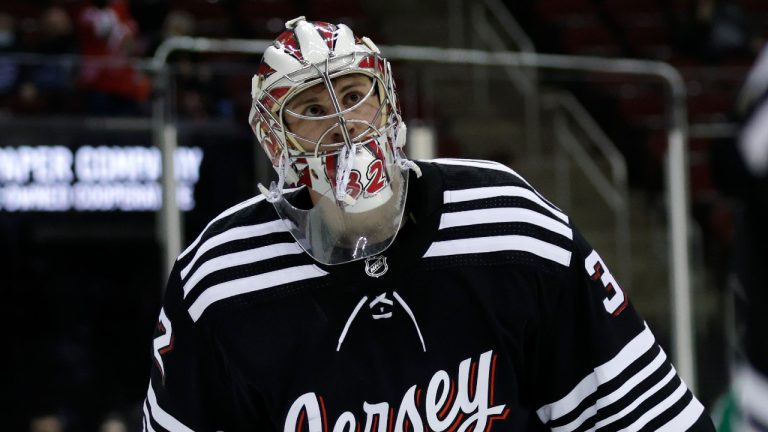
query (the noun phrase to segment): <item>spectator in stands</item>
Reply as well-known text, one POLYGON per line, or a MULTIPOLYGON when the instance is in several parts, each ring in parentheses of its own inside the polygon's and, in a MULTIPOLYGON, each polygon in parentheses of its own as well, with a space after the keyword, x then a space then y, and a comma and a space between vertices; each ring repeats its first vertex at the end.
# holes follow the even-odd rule
POLYGON ((133 46, 138 34, 138 28, 130 13, 127 0, 93 0, 90 6, 84 8, 79 17, 78 23, 80 34, 81 53, 86 56, 98 57, 97 61, 83 64, 79 83, 86 92, 87 109, 91 114, 104 115, 134 115, 140 113, 142 104, 147 100, 150 92, 150 83, 147 77, 132 65, 133 46))
POLYGON ((32 81, 23 81, 9 99, 7 105, 13 114, 34 115, 38 115, 48 112, 48 100, 42 96, 37 86, 32 81))
POLYGON ((681 49, 707 63, 716 63, 729 58, 742 57, 750 59, 754 57, 757 40, 756 35, 742 7, 736 2, 732 0, 698 0, 691 3, 691 11, 687 22, 682 26, 681 49))
POLYGON ((39 22, 41 37, 36 46, 35 51, 40 53, 57 55, 64 54, 74 54, 77 50, 77 45, 72 21, 69 15, 62 7, 57 6, 53 6, 46 9, 41 16, 39 22))
POLYGON ((163 38, 163 26, 169 12, 171 0, 131 0, 130 4, 132 14, 138 24, 139 32, 141 36, 137 44, 144 55, 151 56, 163 38))
MULTIPOLYGON (((175 66, 176 79, 178 83, 177 95, 178 111, 181 117, 200 119, 209 117, 208 108, 205 102, 204 89, 201 82, 199 66, 194 61, 194 56, 188 53, 180 53, 172 56, 172 60, 175 66)), ((175 9, 169 12, 163 25, 163 39, 175 37, 193 36, 196 24, 195 17, 185 10, 175 9)))
MULTIPOLYGON (((181 117, 196 119, 224 116, 231 114, 232 108, 232 102, 224 94, 213 73, 209 66, 203 66, 197 61, 199 56, 188 53, 176 53, 171 59, 175 66, 175 76, 177 84, 177 109, 181 117)), ((164 38, 190 36, 194 35, 196 24, 195 17, 188 12, 176 9, 170 12, 166 18, 163 28, 164 38)))
POLYGON ((163 34, 165 38, 180 36, 192 36, 194 33, 196 23, 194 17, 188 12, 181 10, 173 10, 168 15, 163 25, 163 34))
POLYGON ((184 54, 179 57, 176 69, 177 73, 176 77, 177 85, 178 111, 180 116, 195 119, 233 117, 234 105, 222 85, 222 81, 229 77, 225 74, 216 75, 211 66, 198 63, 194 55, 184 54))
MULTIPOLYGON (((14 114, 37 114, 69 111, 73 98, 66 94, 72 90, 71 66, 67 62, 57 58, 48 59, 44 62, 34 61, 23 61, 19 63, 18 59, 9 56, 0 59, 0 97, 5 96, 3 105, 9 108, 14 114)), ((35 26, 41 30, 34 32, 33 37, 25 37, 25 43, 20 46, 15 41, 23 38, 15 37, 13 18, 9 16, 0 17, 0 45, 5 44, 0 51, 23 51, 55 56, 74 53, 76 49, 72 20, 62 7, 53 6, 44 10, 35 26)))
MULTIPOLYGON (((67 96, 72 90, 72 77, 73 73, 71 62, 55 57, 47 63, 34 66, 29 75, 29 79, 47 102, 49 112, 58 113, 72 111, 72 98, 67 96)), ((72 20, 64 9, 53 5, 43 12, 39 21, 39 26, 41 30, 40 38, 33 48, 34 51, 43 54, 55 56, 73 54, 77 51, 77 47, 72 20)))

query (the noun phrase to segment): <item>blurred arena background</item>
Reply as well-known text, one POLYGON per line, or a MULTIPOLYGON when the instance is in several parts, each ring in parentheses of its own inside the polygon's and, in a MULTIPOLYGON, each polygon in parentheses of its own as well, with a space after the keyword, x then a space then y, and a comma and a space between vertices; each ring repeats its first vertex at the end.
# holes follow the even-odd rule
POLYGON ((151 336, 170 259, 218 213, 258 193, 255 184, 273 176, 249 129, 250 80, 261 56, 181 43, 160 62, 169 37, 270 40, 283 29, 284 21, 303 14, 312 20, 344 22, 382 46, 385 57, 405 46, 560 55, 561 67, 483 66, 467 62, 392 58, 413 157, 488 158, 510 165, 571 216, 607 261, 667 352, 675 354, 673 283, 680 262, 673 264, 669 189, 671 174, 665 170, 669 136, 684 137, 687 197, 681 205, 685 213, 690 281, 693 382, 700 398, 713 412, 729 389, 729 367, 739 329, 728 281, 736 208, 715 186, 726 171, 718 159, 721 149, 731 145, 738 129, 733 113, 739 89, 768 32, 768 2, 761 0, 120 0, 3 0, 0 7, 0 316, 4 341, 0 364, 0 430, 60 431, 137 430, 151 359, 151 336), (674 123, 673 92, 665 76, 579 67, 574 56, 610 59, 627 58, 652 61, 636 65, 671 65, 681 79, 682 128, 674 123), (163 182, 163 162, 172 163, 175 181, 163 182), (164 191, 178 196, 175 204, 163 200, 164 191))

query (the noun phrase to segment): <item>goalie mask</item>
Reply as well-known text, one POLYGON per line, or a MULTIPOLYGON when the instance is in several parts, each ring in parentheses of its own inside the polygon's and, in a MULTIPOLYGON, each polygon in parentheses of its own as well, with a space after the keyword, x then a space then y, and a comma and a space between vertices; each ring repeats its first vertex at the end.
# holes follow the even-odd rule
POLYGON ((391 245, 401 225, 406 198, 409 167, 419 174, 417 165, 405 158, 402 149, 405 142, 405 126, 401 118, 389 63, 381 56, 377 47, 367 38, 358 39, 346 25, 307 21, 301 17, 286 23, 286 29, 265 52, 260 66, 252 82, 252 107, 248 121, 280 178, 268 188, 258 185, 304 250, 322 264, 338 264, 376 255, 391 245))

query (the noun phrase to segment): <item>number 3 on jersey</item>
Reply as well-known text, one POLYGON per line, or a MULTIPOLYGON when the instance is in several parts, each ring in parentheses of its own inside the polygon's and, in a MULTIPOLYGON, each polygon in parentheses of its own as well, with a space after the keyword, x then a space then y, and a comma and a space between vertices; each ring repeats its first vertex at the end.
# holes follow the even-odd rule
POLYGON ((603 304, 607 312, 617 317, 627 306, 628 301, 627 297, 606 266, 596 251, 593 250, 589 256, 585 260, 585 269, 590 278, 595 281, 600 280, 604 287, 607 293, 607 297, 603 300, 603 304))

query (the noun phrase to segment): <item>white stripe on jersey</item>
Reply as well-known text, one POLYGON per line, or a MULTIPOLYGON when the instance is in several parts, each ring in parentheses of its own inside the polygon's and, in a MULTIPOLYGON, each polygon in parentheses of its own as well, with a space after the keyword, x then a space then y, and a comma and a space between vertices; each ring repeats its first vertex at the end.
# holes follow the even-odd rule
MULTIPOLYGON (((159 406, 151 383, 150 384, 147 395, 147 400, 149 403, 151 413, 154 420, 165 429, 169 431, 180 432, 191 432, 193 431, 165 411, 159 406)), ((147 420, 148 427, 151 427, 149 417, 147 420)))
POLYGON ((192 244, 191 244, 178 256, 177 261, 181 259, 197 246, 206 231, 210 228, 213 223, 238 211, 261 201, 265 198, 264 195, 259 195, 238 204, 226 210, 210 221, 207 225, 201 232, 192 244))
POLYGON ((749 417, 759 422, 762 427, 768 427, 768 391, 768 378, 762 375, 751 366, 745 365, 736 370, 734 378, 734 393, 744 418, 749 417))
POLYGON ((231 297, 297 281, 325 276, 328 273, 313 265, 306 265, 286 268, 226 282, 207 288, 193 303, 189 309, 190 317, 196 322, 210 305, 218 301, 231 297))
POLYGON ((519 174, 509 167, 498 162, 485 160, 464 159, 442 158, 434 159, 426 161, 441 164, 450 165, 467 166, 488 169, 505 172, 514 176, 524 183, 549 205, 555 207, 545 199, 519 174))
POLYGON ((183 294, 184 299, 200 280, 212 273, 221 270, 237 266, 256 262, 286 255, 299 254, 303 252, 301 248, 296 242, 291 243, 279 243, 252 249, 220 256, 204 262, 189 278, 183 286, 183 294))
POLYGON ((143 411, 144 415, 143 422, 143 432, 155 432, 151 424, 151 417, 149 413, 147 407, 147 403, 148 403, 145 399, 145 403, 143 405, 143 411))
POLYGON ((567 215, 552 206, 531 190, 518 186, 495 186, 493 187, 484 187, 460 190, 452 190, 444 192, 444 203, 450 203, 463 202, 473 200, 485 199, 502 196, 512 196, 524 198, 537 204, 544 208, 567 224, 570 221, 567 215))
POLYGON ((288 229, 283 221, 279 219, 273 221, 255 225, 243 226, 230 229, 208 239, 201 245, 188 265, 181 270, 181 278, 184 279, 202 254, 215 247, 228 242, 260 236, 276 232, 285 231, 288 229))
POLYGON ((644 330, 636 336, 620 350, 618 354, 605 363, 595 368, 593 372, 583 378, 575 388, 564 397, 559 400, 539 408, 536 413, 544 424, 560 418, 574 410, 582 400, 594 393, 600 385, 609 381, 616 377, 632 363, 640 357, 654 345, 655 340, 646 323, 644 330))
POLYGON ((506 172, 511 174, 521 179, 523 178, 513 170, 507 166, 495 161, 475 159, 449 158, 434 158, 425 162, 430 162, 447 165, 464 166, 483 168, 506 172))
MULTIPOLYGON (((621 387, 609 394, 599 399, 591 406, 584 410, 580 416, 571 422, 565 425, 551 429, 556 432, 566 432, 575 430, 587 420, 595 415, 599 409, 602 409, 618 401, 639 384, 662 366, 667 358, 662 349, 653 361, 624 383, 621 387)), ((614 415, 600 422, 602 426, 624 416, 620 416, 614 415)), ((633 405, 638 404, 645 399, 641 397, 633 401, 633 405)), ((674 376, 674 370, 672 370, 669 375, 668 380, 674 376)), ((621 411, 631 412, 630 408, 621 411)))
POLYGON ((636 409, 639 405, 652 396, 674 379, 676 375, 676 371, 672 366, 669 372, 656 384, 634 400, 627 406, 619 412, 596 423, 589 431, 594 431, 600 428, 624 417, 636 409))
MULTIPOLYGON (((670 395, 657 405, 645 412, 633 423, 622 431, 634 432, 642 430, 647 424, 649 422, 660 415, 681 399, 686 394, 687 390, 685 383, 681 381, 678 387, 670 395)), ((696 420, 698 416, 689 423, 693 424, 696 420)), ((678 431, 685 429, 674 429, 678 431)))
POLYGON ((683 411, 682 411, 672 420, 659 428, 657 432, 674 432, 686 430, 692 426, 698 419, 704 411, 704 406, 694 397, 683 411))
POLYGON ((444 229, 454 227, 471 225, 510 222, 521 222, 536 225, 561 235, 571 240, 573 240, 572 229, 557 220, 550 218, 532 210, 521 208, 490 208, 483 209, 444 213, 441 217, 439 229, 444 229))
POLYGON ((540 240, 530 237, 515 235, 469 238, 434 242, 424 254, 424 258, 441 256, 504 251, 522 251, 531 253, 546 259, 551 260, 567 267, 570 266, 571 252, 562 248, 540 240))

